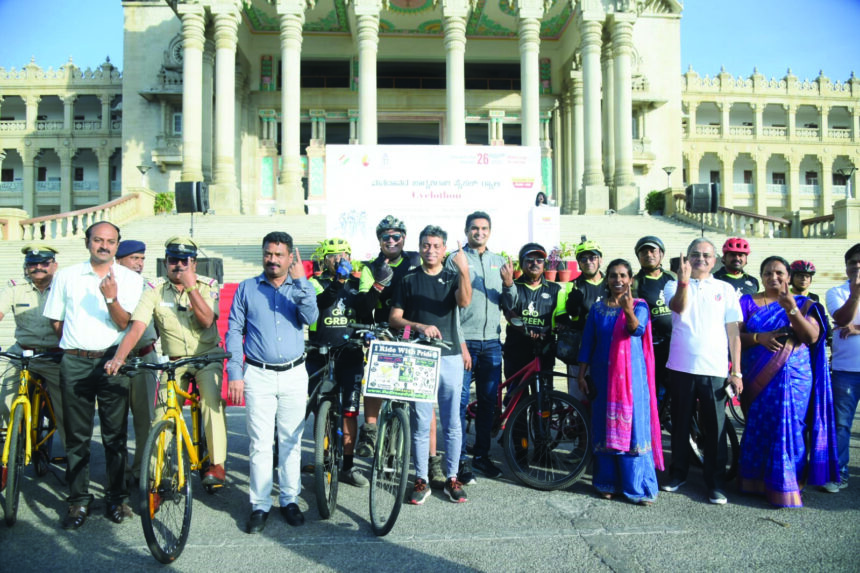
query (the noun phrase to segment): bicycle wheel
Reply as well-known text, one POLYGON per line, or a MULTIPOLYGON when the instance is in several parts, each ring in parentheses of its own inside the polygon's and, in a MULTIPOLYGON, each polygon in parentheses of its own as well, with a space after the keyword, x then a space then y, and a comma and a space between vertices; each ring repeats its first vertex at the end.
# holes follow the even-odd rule
POLYGON ((53 438, 56 433, 56 424, 51 412, 47 396, 43 394, 35 397, 39 399, 39 407, 37 420, 36 434, 34 446, 38 446, 33 456, 34 467, 36 474, 40 477, 44 476, 48 473, 51 456, 53 438))
POLYGON ((745 427, 745 416, 741 407, 740 402, 738 397, 728 399, 728 408, 731 415, 736 424, 741 427, 745 427))
POLYGON ((393 528, 400 510, 407 489, 410 458, 410 428, 406 408, 393 408, 384 418, 380 418, 376 448, 374 455, 370 483, 370 514, 373 533, 378 536, 384 536, 393 528))
MULTIPOLYGON (((731 481, 735 478, 737 474, 740 452, 739 440, 732 421, 727 418, 725 422, 727 445, 727 461, 725 477, 725 481, 731 481)), ((704 465, 704 436, 699 428, 698 419, 698 413, 692 418, 690 437, 690 450, 692 455, 692 459, 700 465, 704 465)))
POLYGON ((541 490, 553 490, 567 488, 579 479, 587 467, 591 454, 591 433, 584 407, 574 397, 556 390, 544 395, 544 413, 538 411, 537 396, 533 394, 521 402, 507 422, 502 437, 503 451, 508 465, 517 479, 527 486, 541 490))
POLYGON ((318 509, 321 519, 328 519, 334 512, 336 508, 340 462, 338 452, 341 435, 338 431, 340 419, 330 399, 326 399, 321 402, 315 418, 315 443, 314 448, 315 480, 315 490, 318 509))
POLYGON ((146 443, 141 464, 141 475, 139 495, 139 511, 146 541, 153 556, 161 563, 171 563, 179 557, 186 543, 190 529, 192 510, 192 490, 187 452, 183 452, 182 463, 184 483, 180 484, 179 445, 176 437, 175 424, 172 420, 161 420, 153 427, 146 443))
POLYGON ((25 462, 26 448, 26 429, 23 421, 24 417, 23 406, 18 406, 15 410, 14 417, 8 432, 9 447, 7 469, 7 478, 4 503, 5 521, 8 526, 13 526, 17 520, 17 514, 21 484, 25 462))

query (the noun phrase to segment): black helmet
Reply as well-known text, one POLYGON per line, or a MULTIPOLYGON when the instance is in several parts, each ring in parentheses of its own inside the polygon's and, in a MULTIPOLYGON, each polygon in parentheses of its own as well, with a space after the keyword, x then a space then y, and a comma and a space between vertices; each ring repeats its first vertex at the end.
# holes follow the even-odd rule
POLYGON ((405 234, 406 232, 406 227, 405 222, 391 215, 388 215, 380 221, 376 228, 376 233, 378 240, 385 230, 394 230, 399 231, 405 234))
POLYGON ((634 251, 637 256, 639 251, 644 247, 649 246, 659 248, 661 252, 665 254, 666 250, 662 240, 655 236, 645 236, 640 239, 636 243, 634 251))

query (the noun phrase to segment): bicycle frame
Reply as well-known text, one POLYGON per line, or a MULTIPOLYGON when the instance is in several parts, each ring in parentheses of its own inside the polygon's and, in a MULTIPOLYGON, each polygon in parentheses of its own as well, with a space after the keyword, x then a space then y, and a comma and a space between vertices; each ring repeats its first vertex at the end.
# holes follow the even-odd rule
MULTIPOLYGON (((15 410, 20 407, 24 407, 25 441, 25 460, 24 465, 30 465, 32 453, 48 441, 56 431, 56 424, 40 443, 33 444, 36 429, 35 425, 38 421, 38 409, 41 402, 44 398, 52 419, 56 420, 52 403, 48 394, 44 387, 44 381, 41 377, 30 372, 29 367, 29 361, 35 357, 21 357, 21 366, 17 396, 10 406, 9 418, 10 422, 14 419, 15 410)), ((8 465, 8 459, 10 444, 7 433, 2 452, 2 465, 8 465)))
MULTIPOLYGON (((195 437, 199 434, 200 415, 199 396, 195 396, 180 389, 176 381, 174 372, 169 372, 167 383, 167 398, 166 411, 159 420, 172 420, 176 429, 174 437, 177 442, 178 470, 179 474, 179 488, 183 487, 187 478, 184 471, 183 457, 184 451, 188 452, 191 472, 200 469, 208 456, 200 458, 197 451, 200 444, 192 439, 182 414, 182 406, 177 397, 178 396, 191 402, 191 410, 192 430, 195 437), (181 448, 183 443, 186 448, 181 448)), ((158 452, 158 463, 156 467, 156 482, 160 482, 164 449, 161 443, 158 452)))

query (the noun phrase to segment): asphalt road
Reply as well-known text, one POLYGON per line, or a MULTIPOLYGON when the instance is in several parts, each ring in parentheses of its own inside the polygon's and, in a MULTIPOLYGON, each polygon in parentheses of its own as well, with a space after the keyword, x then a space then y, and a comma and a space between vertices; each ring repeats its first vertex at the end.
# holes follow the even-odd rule
MULTIPOLYGON (((812 489, 804 494, 804 509, 774 509, 761 498, 741 495, 730 488, 728 506, 709 505, 700 472, 694 469, 686 486, 674 494, 663 493, 652 507, 635 506, 624 501, 598 499, 591 488, 589 475, 567 491, 539 492, 512 482, 508 470, 500 480, 481 479, 467 490, 469 503, 454 505, 436 491, 423 507, 405 505, 391 534, 376 539, 368 523, 368 490, 341 485, 336 515, 325 521, 318 518, 310 475, 304 475, 300 505, 306 516, 306 525, 293 529, 273 510, 264 533, 250 536, 243 531, 249 511, 247 441, 243 408, 229 408, 228 413, 229 451, 228 486, 213 496, 196 487, 191 534, 182 556, 170 567, 177 571, 617 571, 860 571, 860 420, 855 423, 852 446, 851 487, 832 495, 812 489)), ((162 569, 147 549, 138 517, 117 526, 103 517, 104 460, 100 443, 93 443, 92 488, 97 498, 87 523, 78 531, 65 532, 58 525, 66 509, 62 469, 53 466, 51 474, 37 479, 29 467, 23 487, 18 523, 11 529, 0 522, 0 570, 10 572, 44 570, 83 571, 134 571, 162 569)), ((303 461, 311 461, 311 425, 306 426, 303 461)), ((502 452, 494 445, 494 458, 502 460, 502 452)), ((664 434, 664 449, 669 453, 669 436, 664 434)))

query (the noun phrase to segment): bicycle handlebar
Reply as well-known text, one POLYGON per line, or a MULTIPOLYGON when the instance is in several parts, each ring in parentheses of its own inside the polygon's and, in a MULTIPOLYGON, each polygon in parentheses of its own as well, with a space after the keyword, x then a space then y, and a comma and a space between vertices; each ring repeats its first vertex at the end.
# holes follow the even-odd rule
MULTIPOLYGON (((17 354, 5 351, 0 351, 0 357, 1 357, 20 362, 28 362, 32 360, 44 357, 54 357, 61 356, 62 352, 48 352, 34 353, 30 355, 21 354, 17 354)), ((33 351, 24 350, 24 353, 33 351)))
POLYGON ((124 374, 129 374, 141 369, 159 371, 175 369, 186 365, 193 364, 201 365, 225 360, 231 358, 232 352, 220 352, 182 358, 178 360, 161 363, 144 363, 140 358, 136 358, 130 361, 119 368, 119 373, 124 374))

